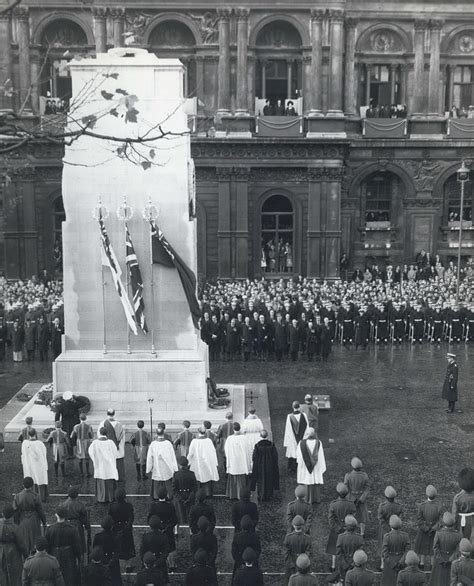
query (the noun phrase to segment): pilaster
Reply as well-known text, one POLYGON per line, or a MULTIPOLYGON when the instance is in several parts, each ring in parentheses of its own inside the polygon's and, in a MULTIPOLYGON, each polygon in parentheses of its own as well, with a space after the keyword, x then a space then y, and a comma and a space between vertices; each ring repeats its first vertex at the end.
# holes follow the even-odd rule
POLYGON ((107 34, 106 27, 107 9, 102 7, 93 7, 92 9, 96 50, 97 53, 105 53, 107 50, 107 34))
POLYGON ((124 35, 125 13, 125 9, 123 8, 115 7, 110 9, 110 13, 112 17, 113 21, 113 41, 114 47, 124 47, 124 35))
POLYGON ((12 40, 11 21, 11 14, 8 12, 0 15, 0 39, 2 39, 2 50, 0 53, 0 87, 4 89, 0 93, 0 109, 11 109, 13 105, 12 93, 8 91, 12 84, 12 51, 11 44, 12 40))
POLYGON ((345 24, 346 33, 345 46, 345 59, 344 94, 344 109, 346 114, 350 116, 356 116, 356 98, 357 94, 356 85, 355 66, 354 68, 355 57, 356 31, 358 20, 353 18, 347 18, 345 24))
POLYGON ((428 24, 427 20, 416 20, 414 24, 415 32, 415 44, 414 67, 414 78, 413 97, 411 107, 409 106, 410 112, 414 114, 423 114, 425 110, 424 81, 425 53, 425 35, 428 24))
POLYGON ((30 58, 30 33, 29 8, 21 5, 15 8, 14 15, 17 22, 17 35, 19 62, 19 111, 30 110, 30 91, 31 81, 30 58))
POLYGON ((248 76, 247 71, 248 25, 249 9, 245 8, 239 8, 235 11, 237 19, 237 79, 236 102, 236 115, 244 116, 248 115, 248 76))
POLYGON ((321 9, 312 9, 311 14, 311 91, 309 95, 304 97, 309 103, 309 116, 317 117, 322 116, 322 32, 323 21, 325 17, 325 10, 321 9))
POLYGON ((435 116, 440 116, 440 44, 441 30, 443 26, 443 21, 439 20, 430 20, 430 63, 429 78, 428 101, 428 114, 435 116))
POLYGON ((328 11, 330 26, 330 86, 328 115, 343 117, 342 105, 343 95, 342 89, 343 77, 343 61, 344 39, 344 11, 336 9, 332 9, 328 11))
POLYGON ((219 19, 219 52, 218 75, 218 114, 223 115, 228 114, 230 110, 230 22, 231 8, 218 8, 217 12, 219 19))
POLYGON ((217 235, 218 241, 218 278, 232 278, 231 249, 231 224, 230 220, 231 216, 231 178, 232 168, 217 167, 216 171, 218 182, 218 231, 217 235))

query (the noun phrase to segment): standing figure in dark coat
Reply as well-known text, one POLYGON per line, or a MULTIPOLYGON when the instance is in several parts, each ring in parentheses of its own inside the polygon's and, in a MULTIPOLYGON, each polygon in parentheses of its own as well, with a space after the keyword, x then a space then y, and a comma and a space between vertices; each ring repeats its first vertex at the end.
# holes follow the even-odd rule
POLYGON ((194 502, 197 489, 197 481, 194 472, 190 471, 187 457, 183 456, 178 459, 178 462, 180 468, 176 473, 175 471, 172 481, 172 488, 174 500, 174 504, 176 509, 179 524, 184 525, 188 523, 190 507, 194 502))
POLYGON ((407 567, 398 573, 397 582, 396 581, 397 586, 420 586, 426 584, 426 577, 423 571, 419 570, 419 556, 413 551, 411 550, 406 553, 405 562, 407 567))
POLYGON ((268 440, 268 433, 265 429, 260 432, 261 440, 256 443, 254 449, 252 459, 253 464, 252 469, 250 485, 250 491, 257 489, 257 495, 259 502, 263 501, 267 501, 272 498, 274 490, 279 490, 280 486, 279 468, 278 461, 278 453, 274 443, 268 440))
POLYGON ((207 496, 205 490, 199 489, 196 494, 196 503, 191 508, 189 514, 189 524, 190 530, 193 534, 198 532, 198 528, 197 524, 198 520, 201 516, 205 516, 208 519, 213 531, 216 524, 216 516, 212 505, 206 502, 207 496))
POLYGON ((355 457, 351 459, 351 465, 353 470, 345 475, 344 482, 349 490, 348 499, 355 503, 356 509, 356 518, 360 526, 360 533, 364 538, 365 530, 365 526, 368 516, 368 512, 366 500, 369 492, 369 479, 367 474, 362 469, 362 462, 359 458, 355 457))
POLYGON ((53 360, 55 360, 62 350, 62 336, 64 332, 63 328, 60 322, 59 318, 56 317, 53 322, 51 329, 51 345, 53 356, 53 360))
POLYGON ((392 515, 396 515, 401 517, 402 511, 402 506, 397 502, 395 500, 397 494, 395 489, 391 486, 386 486, 385 493, 386 500, 381 503, 378 508, 377 516, 379 524, 379 554, 381 558, 381 566, 383 569, 382 544, 384 535, 390 531, 390 527, 389 522, 392 515))
POLYGON ((313 402, 313 396, 310 394, 306 394, 304 398, 304 403, 300 405, 300 409, 302 413, 305 413, 308 421, 308 427, 312 428, 316 431, 318 430, 319 412, 318 406, 313 402))
POLYGON ((0 584, 3 586, 16 586, 21 584, 21 580, 23 565, 23 557, 26 557, 29 553, 26 548, 24 543, 18 526, 14 524, 13 518, 14 510, 12 506, 8 505, 3 508, 3 519, 0 519, 0 584))
POLYGON ((233 575, 235 575, 236 571, 240 568, 243 562, 242 556, 246 548, 250 547, 255 552, 257 565, 261 552, 261 545, 259 536, 255 530, 254 523, 249 515, 244 515, 241 520, 241 530, 235 533, 232 543, 232 556, 234 560, 234 564, 233 575))
POLYGON ((321 341, 321 354, 323 362, 327 361, 330 353, 332 344, 331 333, 329 325, 329 318, 325 316, 321 331, 320 337, 321 341))
POLYGON ((109 568, 104 563, 104 555, 101 547, 96 547, 92 549, 91 558, 91 563, 82 568, 82 586, 112 586, 112 577, 109 568))
POLYGON ((399 571, 404 568, 405 562, 405 556, 410 547, 410 541, 408 533, 401 531, 402 522, 398 516, 392 515, 389 522, 392 531, 385 534, 383 539, 382 552, 384 563, 381 580, 381 586, 396 586, 397 576, 399 571))
POLYGON ((136 555, 133 534, 134 511, 132 503, 126 501, 126 495, 123 488, 118 488, 115 493, 115 502, 110 504, 108 513, 114 523, 112 531, 115 533, 119 547, 119 559, 128 561, 136 555))
POLYGON ((455 528, 455 518, 451 513, 445 512, 442 519, 443 527, 435 533, 433 544, 433 562, 430 586, 444 586, 449 584, 451 567, 452 561, 456 559, 458 546, 461 540, 461 534, 455 528))
POLYGON ((259 518, 258 506, 250 500, 250 489, 246 487, 242 490, 241 495, 239 500, 232 505, 232 521, 235 531, 239 531, 241 527, 241 520, 246 514, 250 517, 254 524, 254 528, 258 524, 259 518))
POLYGON ((375 574, 372 572, 366 569, 367 559, 367 554, 362 550, 357 550, 353 555, 354 567, 346 573, 345 586, 373 586, 375 583, 375 574))
POLYGON ((296 559, 300 554, 305 553, 311 558, 312 541, 311 537, 303 532, 305 521, 300 515, 296 515, 292 522, 293 531, 285 536, 283 544, 285 552, 285 584, 288 584, 289 579, 296 571, 296 559))
POLYGON ((17 320, 13 324, 13 328, 11 334, 13 357, 13 362, 22 362, 23 358, 24 333, 23 328, 19 324, 17 320))
POLYGON ((97 547, 101 547, 103 552, 103 557, 105 565, 109 568, 112 579, 113 586, 121 586, 122 582, 119 559, 119 551, 120 547, 117 541, 116 535, 112 532, 113 526, 113 519, 107 515, 101 523, 103 530, 95 534, 93 541, 93 548, 97 547))
POLYGON ((464 586, 469 586, 474 584, 474 560, 472 556, 473 547, 471 541, 464 537, 459 544, 459 549, 461 557, 454 561, 451 566, 450 583, 452 586, 461 584, 464 586))
POLYGON ((207 562, 211 567, 215 568, 215 562, 218 550, 217 539, 213 531, 207 518, 203 516, 201 516, 198 521, 198 532, 191 535, 190 544, 190 549, 193 556, 198 550, 202 549, 206 552, 207 558, 207 562))
POLYGON ((155 566, 156 559, 154 554, 151 552, 146 552, 143 559, 144 568, 137 572, 136 579, 134 583, 135 586, 164 586, 168 583, 163 573, 159 568, 155 566))
POLYGON ((176 565, 176 552, 175 527, 178 523, 178 520, 175 508, 172 502, 167 499, 167 488, 163 486, 158 489, 158 500, 152 503, 149 510, 147 518, 147 522, 149 522, 153 516, 158 516, 162 524, 161 530, 166 534, 168 542, 169 550, 168 562, 170 570, 173 571, 176 565))
POLYGON ((16 512, 16 520, 19 526, 21 537, 28 552, 32 551, 35 545, 36 540, 41 534, 41 524, 46 525, 46 518, 44 513, 39 495, 33 491, 34 482, 32 478, 26 477, 23 481, 24 490, 14 496, 13 507, 16 512))
POLYGON ((298 321, 295 319, 293 319, 289 328, 288 336, 289 344, 289 350, 292 361, 296 361, 298 358, 300 339, 300 331, 298 327, 298 321))
POLYGON ((344 521, 345 531, 338 536, 336 546, 336 571, 338 572, 340 579, 344 582, 347 571, 351 568, 353 560, 353 556, 355 552, 363 547, 364 543, 364 538, 360 535, 355 533, 357 526, 357 521, 355 517, 351 515, 347 515, 344 521))
POLYGON ((48 552, 58 560, 64 580, 68 586, 73 586, 78 585, 80 580, 79 565, 81 558, 81 549, 79 537, 77 530, 74 526, 66 522, 67 510, 63 504, 57 508, 56 515, 57 522, 47 527, 45 534, 48 544, 48 552))
POLYGON ((85 506, 78 498, 78 489, 74 487, 70 487, 68 491, 68 498, 63 504, 66 511, 66 521, 77 529, 80 542, 82 558, 83 558, 86 552, 86 548, 85 531, 87 531, 87 540, 89 547, 91 540, 91 529, 87 511, 85 506))
POLYGON ((453 413, 455 408, 455 404, 458 399, 457 387, 458 377, 458 367, 455 360, 456 356, 448 352, 447 357, 448 362, 445 380, 443 385, 442 398, 448 401, 448 406, 447 413, 453 413))
POLYGON ((144 421, 140 419, 137 423, 137 431, 131 436, 130 442, 134 449, 134 456, 137 478, 138 481, 149 479, 146 474, 147 453, 151 442, 150 434, 144 430, 144 421))
POLYGON ((465 468, 460 471, 458 478, 458 483, 461 490, 453 499, 452 508, 452 512, 455 517, 456 523, 456 527, 460 529, 462 536, 474 541, 474 468, 465 468))
POLYGON ((236 572, 234 576, 233 586, 263 586, 264 584, 263 575, 257 563, 257 556, 253 548, 247 547, 242 554, 242 560, 243 564, 236 572))
MULTIPOLYGON (((216 570, 208 564, 208 557, 206 551, 203 549, 198 549, 194 555, 194 565, 187 571, 185 579, 185 586, 218 586, 216 570)), ((250 586, 247 583, 246 586, 250 586)))
POLYGON ((36 342, 37 333, 35 324, 31 322, 31 321, 28 317, 25 322, 24 331, 24 339, 25 349, 27 353, 27 360, 30 361, 34 360, 35 356, 35 352, 36 342))
POLYGON ((22 586, 70 586, 64 581, 58 560, 53 556, 47 553, 47 539, 41 536, 36 539, 36 552, 26 560, 23 567, 22 582, 22 586))
POLYGON ((296 573, 291 576, 288 583, 289 586, 318 586, 319 583, 316 577, 311 574, 311 562, 307 554, 303 553, 298 556, 296 560, 296 573))
POLYGON ((48 356, 50 340, 50 329, 43 316, 40 316, 38 325, 37 330, 37 349, 38 347, 40 361, 48 361, 48 356))
POLYGON ((226 352, 227 360, 235 360, 239 354, 240 348, 240 328, 236 319, 232 318, 226 329, 226 352))
POLYGON ((428 484, 426 491, 427 500, 418 507, 417 521, 418 527, 418 531, 415 540, 414 550, 421 557, 421 568, 424 569, 426 564, 431 564, 431 557, 433 553, 433 545, 434 537, 440 526, 442 511, 442 505, 436 500, 437 492, 434 486, 428 484))
POLYGON ((288 331, 286 323, 283 322, 282 315, 278 312, 274 333, 274 348, 277 360, 281 362, 283 354, 286 354, 288 345, 288 331))
POLYGON ((355 515, 356 511, 356 507, 354 503, 346 498, 348 493, 348 487, 342 482, 337 484, 336 491, 338 494, 338 498, 329 504, 328 518, 330 531, 325 552, 332 556, 331 565, 331 569, 335 571, 336 563, 336 547, 338 536, 343 533, 345 520, 346 516, 351 515, 355 515))
POLYGON ((71 391, 65 391, 62 396, 62 397, 57 403, 55 417, 55 421, 62 421, 62 429, 66 432, 69 438, 74 429, 74 426, 80 423, 80 409, 85 407, 86 402, 74 396, 71 391))
POLYGON ((140 549, 140 556, 143 562, 144 557, 147 552, 152 552, 155 556, 155 567, 159 568, 163 573, 168 584, 167 558, 170 550, 169 547, 168 539, 164 530, 164 526, 159 517, 155 515, 153 515, 148 522, 151 530, 143 534, 140 549))
POLYGON ((306 501, 307 491, 305 485, 298 485, 294 492, 296 499, 288 503, 286 512, 288 531, 291 531, 293 526, 293 521, 296 515, 302 517, 304 521, 304 532, 309 534, 310 533, 313 517, 313 506, 306 501))

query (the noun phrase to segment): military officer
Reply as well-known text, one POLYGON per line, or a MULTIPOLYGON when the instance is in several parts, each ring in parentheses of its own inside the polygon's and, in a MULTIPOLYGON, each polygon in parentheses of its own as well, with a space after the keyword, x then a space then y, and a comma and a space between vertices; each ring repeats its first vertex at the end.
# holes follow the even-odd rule
POLYGON ((447 353, 447 360, 448 362, 446 374, 442 392, 442 398, 448 401, 448 406, 447 413, 453 413, 455 408, 455 404, 458 399, 457 389, 458 373, 458 367, 455 360, 456 355, 451 353, 447 353))
POLYGON ((288 584, 289 579, 296 571, 296 559, 300 554, 305 553, 309 556, 311 555, 312 541, 311 537, 304 533, 303 529, 305 524, 303 517, 297 514, 292 521, 292 525, 293 531, 285 536, 283 544, 285 551, 285 584, 288 584))
POLYGON ((337 483, 336 491, 338 494, 338 498, 330 503, 329 508, 328 516, 330 531, 326 548, 326 553, 330 554, 332 557, 331 569, 334 570, 336 561, 336 545, 338 536, 344 532, 344 521, 347 515, 355 515, 356 511, 356 507, 354 503, 346 498, 348 491, 347 486, 343 483, 337 483))
POLYGON ((346 573, 345 584, 347 586, 373 586, 375 583, 375 574, 372 572, 366 569, 367 559, 367 555, 364 551, 359 549, 353 555, 353 559, 354 567, 346 573))
POLYGON ((23 569, 22 582, 23 586, 30 586, 36 584, 48 584, 48 586, 65 586, 65 584, 58 560, 53 556, 48 554, 46 550, 48 543, 45 537, 41 536, 37 538, 35 546, 37 552, 28 558, 25 562, 23 569))
POLYGON ((382 572, 381 584, 384 586, 395 586, 398 573, 403 567, 405 563, 405 556, 410 546, 410 540, 407 532, 401 531, 402 521, 397 515, 391 515, 389 522, 391 530, 383 536, 382 554, 384 561, 384 566, 382 572))
POLYGON ((473 548, 471 543, 467 538, 463 538, 459 545, 459 549, 461 557, 452 563, 451 568, 450 585, 453 586, 474 584, 474 560, 471 556, 473 548))
POLYGON ((397 586, 418 586, 426 584, 426 577, 424 572, 419 569, 419 556, 413 551, 411 550, 407 552, 405 558, 406 568, 400 571, 397 578, 397 586))
POLYGON ((295 516, 301 516, 304 521, 304 532, 309 533, 310 532, 313 515, 313 510, 312 505, 305 500, 306 496, 306 487, 302 485, 298 485, 295 490, 295 495, 296 499, 287 504, 287 512, 288 530, 291 531, 291 530, 295 516))
POLYGON ((338 536, 336 546, 336 567, 340 577, 344 581, 346 573, 351 567, 354 553, 363 547, 364 543, 364 538, 360 535, 355 533, 358 524, 356 518, 352 515, 347 515, 344 520, 345 532, 338 536))

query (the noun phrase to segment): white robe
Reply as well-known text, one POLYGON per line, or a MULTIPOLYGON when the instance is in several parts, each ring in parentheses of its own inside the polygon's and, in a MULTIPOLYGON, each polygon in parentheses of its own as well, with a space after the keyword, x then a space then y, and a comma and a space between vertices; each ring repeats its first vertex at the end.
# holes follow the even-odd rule
POLYGON ((23 440, 21 447, 21 458, 23 469, 23 477, 31 477, 36 485, 48 485, 48 472, 47 453, 45 445, 40 440, 23 440))
POLYGON ((198 482, 203 483, 219 480, 217 453, 211 438, 194 438, 191 442, 188 455, 190 470, 194 472, 198 482))
MULTIPOLYGON (((286 458, 297 458, 297 444, 296 440, 291 423, 290 416, 294 414, 288 414, 286 421, 284 437, 283 446, 286 447, 286 458)), ((305 432, 309 426, 308 420, 306 414, 300 412, 300 417, 305 417, 307 425, 305 432)))
POLYGON ((178 467, 175 452, 173 446, 169 440, 154 440, 151 444, 147 453, 146 473, 152 473, 152 480, 157 481, 166 481, 173 477, 174 472, 178 471, 178 467))
POLYGON ((227 438, 224 449, 226 458, 227 473, 231 475, 246 475, 250 474, 251 470, 248 447, 248 438, 244 435, 234 432, 235 433, 227 438))
POLYGON ((244 433, 247 441, 247 448, 249 455, 250 462, 252 462, 252 458, 255 445, 261 440, 260 433, 264 428, 261 419, 254 415, 248 415, 243 422, 241 428, 241 432, 244 433))
POLYGON ((118 474, 116 461, 117 457, 117 448, 114 441, 109 439, 104 440, 96 439, 91 444, 89 448, 89 454, 94 466, 94 478, 105 480, 118 480, 118 474))
MULTIPOLYGON (((117 437, 117 441, 119 442, 117 455, 116 457, 117 459, 124 458, 125 442, 125 428, 120 422, 113 420, 109 420, 115 431, 117 437)), ((105 426, 105 419, 99 425, 97 432, 97 437, 100 438, 100 428, 105 426)))
MULTIPOLYGON (((301 450, 301 443, 298 444, 297 451, 297 480, 298 484, 310 485, 319 484, 324 484, 323 475, 326 470, 326 465, 322 443, 319 439, 318 461, 311 474, 308 470, 304 462, 301 450)), ((308 449, 312 452, 314 452, 316 439, 311 440, 307 440, 308 449)))

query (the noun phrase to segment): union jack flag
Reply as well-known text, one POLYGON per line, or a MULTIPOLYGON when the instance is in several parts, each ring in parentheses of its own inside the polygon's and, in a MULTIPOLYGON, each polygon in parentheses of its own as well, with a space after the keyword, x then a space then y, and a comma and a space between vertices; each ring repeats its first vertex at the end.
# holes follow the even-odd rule
POLYGON ((143 296, 143 282, 138 261, 127 225, 125 223, 126 241, 126 262, 129 275, 133 298, 133 305, 135 317, 137 323, 145 334, 149 331, 146 322, 144 312, 145 306, 143 296))

